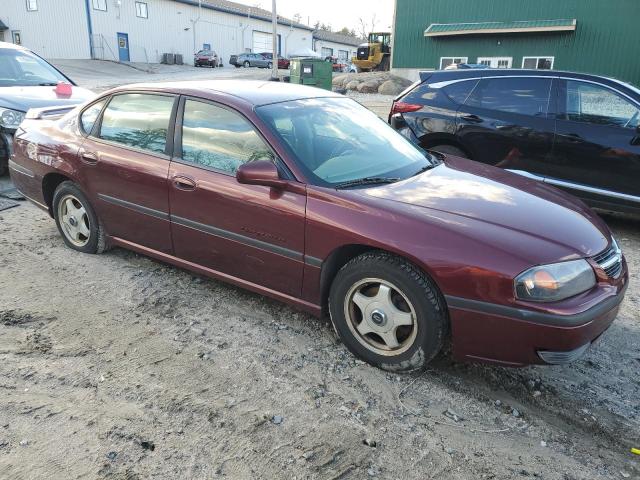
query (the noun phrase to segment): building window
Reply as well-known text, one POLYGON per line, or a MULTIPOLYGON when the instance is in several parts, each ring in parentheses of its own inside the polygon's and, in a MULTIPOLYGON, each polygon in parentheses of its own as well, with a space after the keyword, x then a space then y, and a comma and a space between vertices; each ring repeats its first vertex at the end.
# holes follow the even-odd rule
POLYGON ((37 0, 26 0, 26 7, 27 11, 37 11, 38 9, 37 0))
POLYGON ((537 69, 552 70, 554 62, 554 57, 523 57, 522 68, 527 69, 537 69))
POLYGON ((480 57, 477 59, 477 63, 489 66, 491 68, 512 68, 512 57, 480 57))
POLYGON ((440 69, 442 70, 449 66, 453 64, 457 64, 466 63, 468 62, 468 57, 441 57, 440 62, 440 69))
POLYGON ((103 11, 107 11, 107 1, 105 0, 92 0, 93 9, 103 11))
POLYGON ((148 10, 147 3, 143 2, 135 2, 136 12, 136 16, 140 18, 144 18, 147 19, 148 17, 148 10))
POLYGON ((338 58, 341 62, 345 62, 348 60, 349 56, 349 52, 346 50, 338 50, 338 58))
POLYGON ((333 50, 332 48, 322 47, 321 50, 321 54, 323 58, 330 57, 334 56, 333 55, 333 50))
POLYGON ((17 45, 21 45, 21 35, 20 31, 12 31, 12 33, 13 43, 17 45))

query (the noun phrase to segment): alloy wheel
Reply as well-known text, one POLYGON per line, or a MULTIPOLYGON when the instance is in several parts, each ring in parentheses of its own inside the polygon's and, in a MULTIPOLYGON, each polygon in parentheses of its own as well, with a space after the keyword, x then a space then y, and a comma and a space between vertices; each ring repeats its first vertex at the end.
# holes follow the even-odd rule
POLYGON ((70 194, 66 194, 58 203, 58 216, 62 230, 66 238, 76 247, 83 247, 88 244, 90 237, 90 222, 89 217, 85 208, 78 198, 70 194))
POLYGON ((366 278, 355 283, 348 291, 344 304, 344 311, 348 326, 355 338, 365 347, 376 354, 387 356, 399 355, 409 349, 414 342, 417 334, 418 326, 416 319, 415 309, 405 294, 396 286, 385 280, 374 278, 366 278))

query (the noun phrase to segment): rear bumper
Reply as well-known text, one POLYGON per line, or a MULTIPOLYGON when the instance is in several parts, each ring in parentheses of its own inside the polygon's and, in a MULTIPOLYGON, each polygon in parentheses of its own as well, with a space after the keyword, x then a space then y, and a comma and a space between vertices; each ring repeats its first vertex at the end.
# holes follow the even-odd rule
POLYGON ((451 322, 454 359, 464 361, 478 361, 516 367, 534 364, 560 364, 569 363, 579 358, 609 327, 617 315, 627 287, 628 281, 625 276, 624 284, 616 295, 610 297, 584 312, 570 315, 546 314, 451 297, 447 297, 451 322))

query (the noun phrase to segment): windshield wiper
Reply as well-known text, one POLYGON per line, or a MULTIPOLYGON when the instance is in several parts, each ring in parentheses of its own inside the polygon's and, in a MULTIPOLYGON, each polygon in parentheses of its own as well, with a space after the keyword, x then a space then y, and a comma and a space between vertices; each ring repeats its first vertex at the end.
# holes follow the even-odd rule
POLYGON ((57 83, 49 82, 42 82, 44 83, 39 83, 38 86, 55 86, 59 85, 57 83))
POLYGON ((370 185, 383 184, 387 184, 396 182, 400 180, 400 178, 394 177, 367 177, 344 182, 334 185, 334 188, 339 189, 351 187, 355 186, 370 185))
POLYGON ((436 167, 438 165, 433 164, 429 164, 421 168, 412 175, 415 176, 416 176, 427 171, 436 167))

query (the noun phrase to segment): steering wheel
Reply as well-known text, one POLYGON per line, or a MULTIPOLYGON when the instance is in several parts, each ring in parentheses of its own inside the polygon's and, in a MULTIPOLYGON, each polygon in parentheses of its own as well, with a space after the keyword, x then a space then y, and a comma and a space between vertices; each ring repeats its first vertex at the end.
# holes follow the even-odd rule
POLYGON ((637 110, 631 118, 625 123, 624 128, 626 128, 630 125, 631 125, 637 120, 640 115, 640 110, 637 110))

